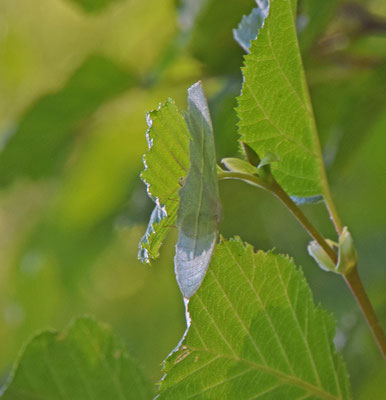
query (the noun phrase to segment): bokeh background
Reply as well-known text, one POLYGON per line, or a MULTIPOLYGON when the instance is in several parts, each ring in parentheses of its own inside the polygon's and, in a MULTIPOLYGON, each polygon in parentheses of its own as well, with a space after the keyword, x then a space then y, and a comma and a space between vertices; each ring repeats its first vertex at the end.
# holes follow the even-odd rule
MULTIPOLYGON (((208 98, 215 130, 218 159, 238 154, 235 97, 240 91, 243 54, 232 38, 232 29, 255 4, 252 0, 0 0, 0 384, 4 383, 21 347, 31 335, 48 327, 63 329, 74 316, 89 314, 109 323, 155 383, 161 376, 160 363, 179 341, 185 329, 183 304, 173 274, 173 257, 176 232, 172 232, 161 250, 161 257, 150 266, 137 262, 137 247, 153 206, 139 177, 142 167, 142 154, 147 150, 145 113, 172 96, 182 110, 185 106, 186 88, 201 78, 208 98)), ((344 223, 348 225, 357 245, 361 276, 381 320, 386 324, 386 156, 386 3, 382 0, 343 1, 339 0, 300 0, 297 22, 301 47, 333 194, 344 223)), ((223 207, 222 234, 226 237, 238 235, 258 248, 291 254, 303 268, 316 300, 333 313, 337 322, 336 343, 347 362, 356 399, 382 399, 386 375, 383 363, 355 302, 339 277, 320 271, 305 251, 309 239, 284 207, 269 195, 239 182, 220 182, 223 207)), ((327 237, 334 238, 334 233, 323 205, 304 206, 305 211, 327 237)))

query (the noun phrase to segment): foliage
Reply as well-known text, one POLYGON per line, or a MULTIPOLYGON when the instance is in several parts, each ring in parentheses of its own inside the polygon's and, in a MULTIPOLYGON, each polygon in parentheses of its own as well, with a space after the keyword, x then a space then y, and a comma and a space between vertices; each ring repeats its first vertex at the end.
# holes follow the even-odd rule
POLYGON ((144 157, 144 164, 151 166, 142 172, 141 176, 147 187, 148 192, 151 198, 155 199, 156 205, 149 222, 148 228, 140 244, 139 258, 143 261, 149 262, 151 258, 156 258, 159 254, 159 248, 170 227, 174 225, 176 220, 179 201, 178 190, 181 186, 180 182, 186 175, 189 168, 189 132, 183 119, 173 101, 169 100, 166 104, 147 116, 149 129, 147 135, 149 150, 144 157))
POLYGON ((318 141, 299 51, 297 43, 293 3, 289 0, 284 2, 270 1, 270 11, 259 34, 258 40, 252 42, 251 54, 246 57, 243 70, 244 80, 242 94, 238 99, 239 103, 237 110, 240 121, 239 130, 242 140, 251 146, 259 155, 263 156, 269 151, 277 153, 281 160, 272 167, 273 173, 278 181, 290 195, 306 197, 321 194, 323 190, 322 185, 321 156, 318 147, 318 141))
POLYGON ((65 87, 57 93, 43 97, 26 113, 20 122, 18 127, 6 141, 6 145, 2 153, 0 161, 0 184, 5 185, 10 183, 19 176, 26 176, 36 179, 54 172, 59 167, 61 162, 65 157, 62 153, 68 149, 82 123, 94 113, 100 106, 111 98, 128 89, 133 84, 133 79, 127 71, 121 69, 109 60, 100 56, 90 56, 68 81, 65 87), (55 132, 48 141, 47 133, 55 132), (37 157, 38 154, 44 154, 44 157, 37 157), (103 75, 103 80, 99 79, 103 75))
POLYGON ((254 252, 251 246, 243 244, 239 239, 231 241, 222 241, 216 248, 208 275, 199 291, 189 302, 189 315, 192 321, 187 334, 177 351, 168 358, 165 365, 166 376, 162 382, 159 399, 208 398, 246 399, 251 398, 272 399, 276 398, 291 399, 309 398, 332 399, 350 399, 347 376, 342 360, 335 352, 332 341, 334 332, 332 317, 313 304, 310 291, 300 271, 295 268, 292 260, 272 253, 254 252))
POLYGON ((221 213, 217 180, 216 159, 212 125, 207 102, 200 83, 195 83, 188 91, 188 110, 186 116, 187 125, 191 135, 190 150, 190 169, 183 186, 179 191, 180 202, 178 212, 177 224, 178 230, 178 240, 176 245, 175 266, 176 277, 182 293, 185 298, 191 297, 197 290, 204 278, 217 240, 217 225, 221 213))
MULTIPOLYGON (((27 0, 1 0, 0 5, 0 282, 0 379, 6 399, 16 399, 58 395, 52 376, 62 383, 62 397, 85 398, 84 389, 87 385, 91 398, 151 398, 153 391, 144 375, 154 384, 160 379, 160 363, 180 339, 184 326, 181 298, 173 271, 174 242, 189 225, 177 220, 178 209, 189 211, 189 196, 207 195, 209 214, 201 217, 225 238, 240 236, 244 239, 222 239, 217 245, 201 287, 193 294, 203 277, 196 278, 193 292, 185 293, 189 329, 175 351, 167 359, 159 394, 160 398, 254 398, 350 398, 350 388, 358 400, 383 397, 384 367, 359 310, 337 274, 325 274, 306 253, 308 239, 291 214, 266 192, 234 180, 218 183, 223 217, 218 225, 219 207, 216 182, 213 178, 214 153, 227 169, 258 181, 274 178, 299 205, 329 197, 326 174, 343 223, 348 225, 358 251, 359 269, 382 324, 385 320, 385 276, 382 262, 385 238, 384 197, 385 98, 383 92, 386 60, 384 3, 380 0, 368 2, 328 0, 270 1, 270 12, 243 62, 243 52, 231 33, 254 7, 267 5, 266 1, 116 0, 41 0, 38 7, 27 0), (188 190, 186 177, 194 164, 188 145, 195 132, 183 116, 186 89, 201 79, 212 119, 216 152, 212 148, 200 171, 212 170, 210 182, 188 190), (134 358, 126 356, 125 346, 114 339, 107 327, 88 319, 79 319, 67 331, 62 329, 74 316, 87 313, 107 321, 124 340, 134 358), (144 110, 155 110, 149 113, 147 168, 142 174, 149 193, 138 177, 142 167, 141 155, 146 151, 144 110), (153 207, 147 195, 157 202, 139 253, 155 265, 143 266, 136 259, 140 241, 153 207), (245 159, 239 139, 255 151, 260 162, 251 164, 245 159), (111 377, 100 355, 121 371, 111 377), (72 353, 89 377, 81 382, 72 353), (33 334, 30 341, 10 372, 21 346, 33 334), (116 393, 111 379, 121 383, 124 395, 116 393), (88 333, 102 346, 91 350, 88 333), (277 253, 290 253, 303 270, 296 268, 292 260, 277 253), (55 326, 60 331, 50 331, 34 336, 46 326, 55 326), (288 278, 287 293, 282 287, 280 272, 288 278), (142 383, 138 386, 130 386, 136 376, 142 383), (349 371, 349 383, 339 350, 349 371), (270 369, 260 369, 263 357, 270 369)), ((302 205, 302 211, 332 243, 339 241, 328 218, 323 202, 302 205)), ((267 14, 253 11, 260 24, 267 14)), ((204 160, 203 154, 197 154, 194 161, 204 160)))
POLYGON ((11 383, 6 389, 2 399, 39 399, 43 398, 58 399, 68 398, 75 399, 104 399, 108 397, 116 399, 149 399, 151 395, 151 387, 129 357, 122 345, 116 342, 108 328, 90 319, 82 318, 74 322, 65 333, 45 331, 32 339, 23 352, 11 383))

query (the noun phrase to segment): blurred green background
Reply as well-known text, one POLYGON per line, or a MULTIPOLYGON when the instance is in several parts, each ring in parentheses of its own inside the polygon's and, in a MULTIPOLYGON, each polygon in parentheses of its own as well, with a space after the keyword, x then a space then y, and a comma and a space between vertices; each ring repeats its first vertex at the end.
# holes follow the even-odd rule
MULTIPOLYGON (((142 166, 142 154, 147 150, 145 113, 171 97, 184 109, 187 87, 201 78, 208 97, 215 130, 218 159, 238 154, 235 101, 241 87, 242 52, 232 38, 232 29, 255 4, 253 0, 38 0, 0 0, 0 385, 4 382, 24 342, 35 333, 48 327, 63 328, 75 315, 90 314, 111 324, 155 383, 161 376, 160 363, 180 340, 185 328, 183 302, 173 275, 173 257, 176 232, 172 232, 161 250, 161 257, 150 266, 137 262, 137 244, 145 229, 153 205, 139 176, 142 166)), ((302 0, 299 4, 298 26, 300 43, 333 194, 344 223, 348 225, 358 247, 361 276, 381 320, 386 324, 386 178, 385 150, 386 146, 386 3, 382 0, 355 1, 325 0, 302 0)), ((380 399, 384 395, 385 369, 374 342, 352 297, 340 278, 320 271, 306 252, 307 236, 283 207, 269 195, 239 182, 220 183, 223 206, 222 234, 227 238, 237 234, 258 248, 291 254, 304 271, 317 301, 334 313, 337 323, 336 343, 347 361, 355 397, 359 399, 380 399)), ((327 237, 335 237, 323 205, 305 206, 305 211, 327 237)))

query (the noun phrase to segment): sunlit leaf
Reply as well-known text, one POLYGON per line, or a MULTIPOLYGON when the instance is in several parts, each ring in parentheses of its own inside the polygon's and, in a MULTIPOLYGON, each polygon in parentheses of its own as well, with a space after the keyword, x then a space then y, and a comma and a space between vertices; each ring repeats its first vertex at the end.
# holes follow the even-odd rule
POLYGON ((191 136, 190 149, 190 169, 183 187, 179 190, 180 202, 177 221, 178 233, 178 239, 176 247, 175 268, 177 280, 184 297, 188 298, 192 296, 200 285, 204 277, 210 261, 217 237, 217 225, 220 215, 220 208, 217 178, 217 169, 213 130, 206 99, 200 81, 188 89, 188 108, 186 119, 191 136))
POLYGON ((148 115, 148 123, 149 127, 147 135, 149 150, 144 157, 145 169, 141 175, 142 179, 146 183, 150 197, 156 202, 156 206, 151 216, 147 230, 140 243, 138 257, 143 261, 148 262, 159 255, 159 249, 170 227, 175 224, 179 202, 178 191, 181 187, 182 183, 181 179, 185 177, 189 168, 189 132, 185 122, 173 101, 169 100, 166 104, 148 115))
POLYGON ((252 42, 251 51, 245 58, 245 65, 243 69, 244 83, 237 110, 240 121, 239 128, 241 139, 254 149, 260 157, 269 152, 277 154, 280 158, 280 162, 272 164, 272 171, 277 180, 290 195, 305 197, 323 194, 324 173, 312 108, 310 103, 296 36, 295 19, 296 2, 288 0, 271 0, 269 14, 256 40, 252 42))
POLYGON ((189 301, 188 308, 191 323, 185 338, 177 351, 172 354, 165 363, 165 375, 160 388, 159 399, 284 399, 289 400, 350 399, 350 390, 345 366, 340 356, 336 353, 333 342, 334 324, 332 317, 321 308, 314 305, 311 293, 301 271, 296 268, 292 260, 286 257, 260 251, 255 253, 250 245, 245 245, 237 239, 230 241, 224 241, 216 247, 208 273, 201 287, 189 301))
POLYGON ((1 398, 5 400, 39 400, 43 399, 58 400, 69 399, 73 400, 96 399, 143 399, 149 400, 153 397, 150 383, 145 379, 135 363, 128 355, 124 346, 113 337, 109 328, 88 318, 80 318, 71 325, 68 330, 62 333, 54 331, 46 331, 36 336, 29 342, 23 352, 9 384, 1 398))

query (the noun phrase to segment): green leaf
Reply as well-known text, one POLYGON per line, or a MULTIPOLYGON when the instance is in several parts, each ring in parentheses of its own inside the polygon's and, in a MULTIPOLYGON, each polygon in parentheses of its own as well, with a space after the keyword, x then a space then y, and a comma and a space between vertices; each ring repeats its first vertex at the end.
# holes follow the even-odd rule
POLYGON ((187 333, 178 350, 171 354, 165 364, 165 375, 160 388, 159 399, 283 399, 287 400, 350 399, 350 390, 345 366, 341 358, 336 352, 333 345, 334 323, 332 316, 321 308, 314 305, 311 293, 301 271, 296 268, 292 260, 286 257, 260 251, 255 253, 250 245, 244 245, 240 239, 224 241, 216 247, 208 273, 201 287, 188 303, 188 313, 191 323, 187 333))
POLYGON ((213 131, 207 103, 200 81, 188 89, 188 108, 186 119, 192 139, 190 143, 190 169, 184 185, 179 192, 180 200, 177 223, 178 231, 178 239, 176 247, 175 264, 175 270, 178 284, 185 298, 191 297, 199 287, 204 277, 210 261, 217 237, 217 224, 220 217, 220 207, 217 177, 217 167, 213 131))
POLYGON ((150 217, 146 231, 139 244, 138 259, 143 262, 148 263, 153 259, 158 258, 159 254, 159 250, 170 228, 170 223, 175 221, 178 203, 171 203, 168 207, 169 213, 166 214, 165 207, 157 204, 153 210, 150 217))
POLYGON ((261 160, 260 158, 254 150, 247 144, 243 142, 241 142, 241 146, 248 162, 252 165, 256 167, 260 164, 261 160))
POLYGON ((133 360, 128 355, 124 346, 113 337, 109 328, 88 318, 80 318, 73 323, 65 333, 46 331, 36 336, 28 343, 23 352, 9 384, 1 398, 5 400, 39 400, 43 399, 58 400, 69 399, 73 400, 96 399, 144 399, 148 400, 152 398, 151 384, 145 379, 133 360))
POLYGON ((255 0, 259 7, 253 9, 248 16, 243 16, 241 21, 236 29, 233 30, 234 39, 238 42, 241 47, 248 53, 251 46, 251 41, 256 39, 259 31, 262 27, 264 23, 265 18, 267 17, 269 8, 269 4, 268 0, 255 0))
POLYGON ((94 55, 88 58, 84 63, 72 76, 62 90, 56 93, 48 95, 42 98, 26 112, 17 129, 9 139, 0 155, 0 185, 6 185, 21 176, 36 179, 53 174, 63 163, 79 128, 102 104, 132 86, 133 78, 128 72, 122 69, 106 58, 94 55))
POLYGON ((77 5, 84 11, 90 13, 97 13, 102 11, 106 8, 115 3, 122 1, 123 0, 69 0, 71 1, 77 5))
POLYGON ((271 163, 280 161, 280 157, 276 154, 271 152, 267 152, 269 153, 266 153, 260 162, 258 166, 258 168, 261 168, 267 165, 270 165, 271 163))
POLYGON ((269 13, 257 39, 252 42, 251 53, 245 57, 245 65, 243 69, 244 80, 242 93, 238 100, 239 131, 241 135, 241 140, 253 148, 260 157, 269 152, 277 154, 281 161, 272 165, 272 173, 284 189, 291 195, 305 197, 323 194, 324 172, 319 144, 296 36, 295 19, 296 2, 288 0, 271 0, 269 13))
POLYGON ((220 161, 226 166, 227 170, 238 172, 249 174, 258 174, 258 172, 257 168, 252 165, 248 162, 244 160, 236 158, 225 158, 220 161))
POLYGON ((159 256, 159 249, 171 226, 175 224, 179 202, 178 191, 181 187, 181 178, 185 177, 189 168, 189 132, 186 124, 173 101, 169 99, 167 103, 147 115, 148 126, 147 137, 149 150, 144 157, 145 169, 140 176, 147 186, 149 196, 156 202, 156 206, 151 216, 147 230, 139 245, 138 259, 147 262, 159 256))

